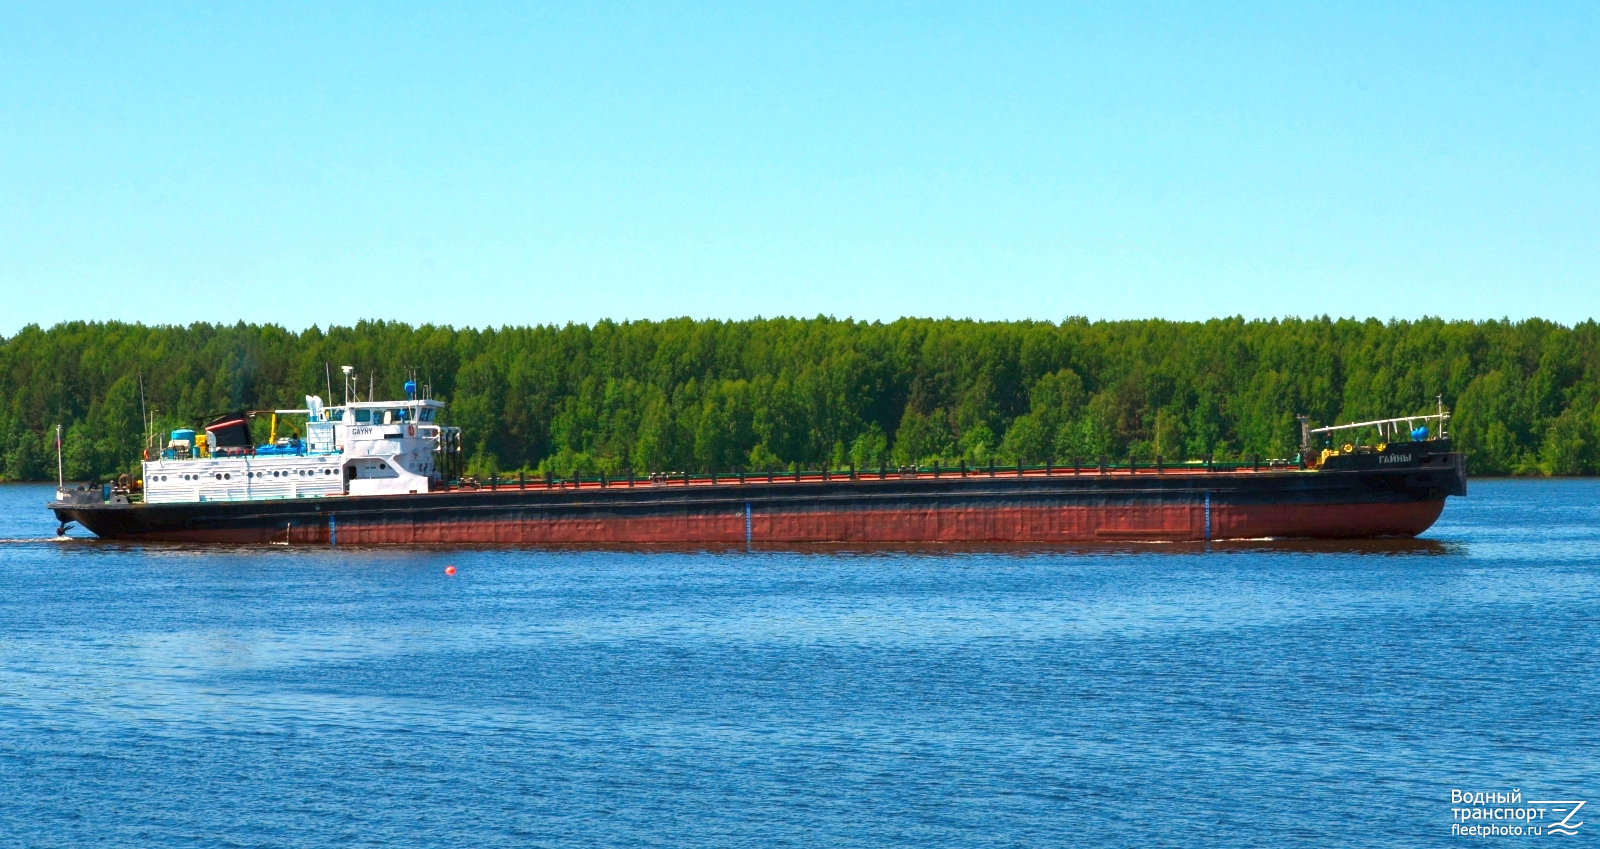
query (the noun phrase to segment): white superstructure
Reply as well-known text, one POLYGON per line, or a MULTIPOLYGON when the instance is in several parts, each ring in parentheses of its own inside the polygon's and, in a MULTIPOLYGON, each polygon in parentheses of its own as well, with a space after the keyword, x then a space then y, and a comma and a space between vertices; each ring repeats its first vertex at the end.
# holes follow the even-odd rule
MULTIPOLYGON (((440 478, 435 453, 459 430, 440 426, 435 421, 445 404, 436 400, 415 398, 393 402, 349 402, 342 406, 325 407, 319 396, 308 396, 306 409, 269 411, 275 417, 304 417, 304 439, 283 439, 267 446, 204 449, 192 431, 178 431, 159 456, 143 463, 143 491, 146 504, 426 493, 440 478)), ((211 428, 240 428, 247 437, 248 425, 231 422, 211 428)))

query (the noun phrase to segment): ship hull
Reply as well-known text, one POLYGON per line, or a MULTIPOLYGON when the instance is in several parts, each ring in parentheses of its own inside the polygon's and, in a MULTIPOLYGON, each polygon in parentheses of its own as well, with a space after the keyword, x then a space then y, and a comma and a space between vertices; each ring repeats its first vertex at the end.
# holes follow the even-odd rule
POLYGON ((561 544, 632 545, 1019 543, 1069 543, 1119 541, 1189 541, 1264 538, 1346 538, 1413 537, 1428 529, 1442 513, 1446 496, 1466 494, 1459 455, 1438 455, 1438 465, 1343 470, 1234 472, 1175 471, 1014 473, 818 480, 752 479, 745 483, 667 483, 549 488, 544 485, 387 496, 355 496, 185 504, 51 505, 62 523, 75 522, 104 539, 175 542, 340 545, 561 544))

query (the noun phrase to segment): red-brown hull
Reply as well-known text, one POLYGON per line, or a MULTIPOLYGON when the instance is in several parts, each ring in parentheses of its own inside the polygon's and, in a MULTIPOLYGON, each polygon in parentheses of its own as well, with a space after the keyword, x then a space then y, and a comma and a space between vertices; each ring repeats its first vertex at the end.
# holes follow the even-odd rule
POLYGON ((1428 529, 1440 515, 1447 495, 1464 493, 1465 481, 1457 461, 1435 467, 1333 472, 1274 471, 1230 473, 1078 474, 941 478, 623 486, 430 493, 412 496, 336 497, 280 501, 55 508, 62 521, 78 521, 101 537, 146 541, 347 545, 518 544, 648 545, 1014 543, 1060 543, 1291 538, 1412 537, 1428 529))
MULTIPOLYGON (((927 510, 923 511, 795 512, 751 516, 749 542, 794 543, 1027 543, 1129 541, 1206 541, 1203 506, 1166 507, 927 510)), ((391 522, 342 522, 336 527, 339 545, 490 544, 539 545, 742 544, 747 541, 743 515, 634 519, 571 519, 507 521, 391 522)), ((1259 505, 1246 508, 1213 508, 1211 539, 1380 537, 1413 537, 1432 527, 1445 505, 1440 500, 1403 504, 1259 505)), ((295 542, 327 543, 326 535, 311 533, 295 542)))

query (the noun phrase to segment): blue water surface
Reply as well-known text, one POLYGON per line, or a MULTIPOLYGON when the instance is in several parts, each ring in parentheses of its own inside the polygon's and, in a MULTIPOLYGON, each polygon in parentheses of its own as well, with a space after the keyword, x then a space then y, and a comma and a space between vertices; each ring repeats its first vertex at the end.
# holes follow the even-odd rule
MULTIPOLYGON (((1453 838, 1450 790, 1521 790, 1525 799, 1589 799, 1600 810, 1596 715, 1600 699, 1600 481, 1474 481, 1423 541, 1011 550, 623 551, 145 547, 52 537, 48 486, 0 486, 0 844, 20 846, 1266 846, 1519 844, 1533 838, 1453 838)), ((1573 838, 1538 838, 1585 845, 1600 828, 1600 813, 1573 838)))

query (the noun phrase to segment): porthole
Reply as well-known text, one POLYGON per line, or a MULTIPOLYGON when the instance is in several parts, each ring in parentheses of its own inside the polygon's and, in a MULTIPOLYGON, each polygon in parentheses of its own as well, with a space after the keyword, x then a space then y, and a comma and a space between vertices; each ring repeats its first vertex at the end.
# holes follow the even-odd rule
POLYGON ((225 473, 224 476, 225 479, 230 479, 231 481, 231 473, 225 473))

